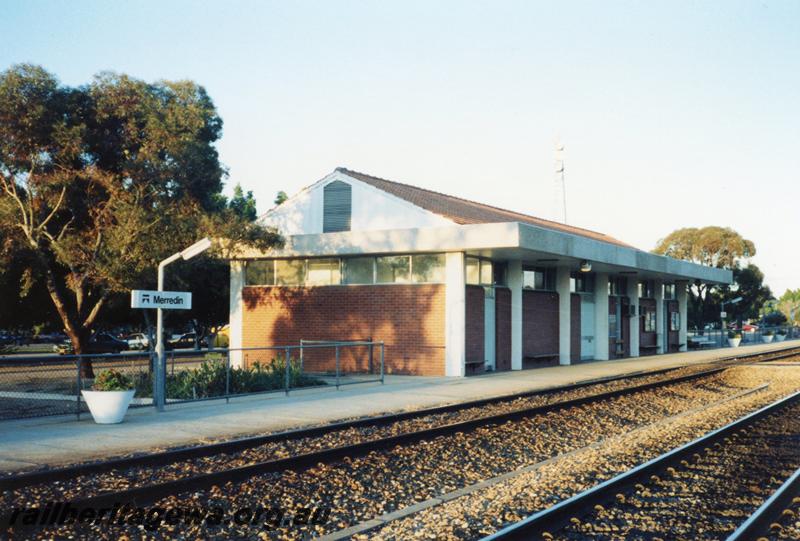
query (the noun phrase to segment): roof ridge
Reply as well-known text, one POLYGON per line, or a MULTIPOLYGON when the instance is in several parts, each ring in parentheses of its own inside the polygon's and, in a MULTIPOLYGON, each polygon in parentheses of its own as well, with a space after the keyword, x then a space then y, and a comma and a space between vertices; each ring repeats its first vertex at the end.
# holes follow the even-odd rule
POLYGON ((607 234, 578 226, 571 225, 540 217, 527 214, 520 212, 507 209, 484 203, 477 202, 472 200, 421 187, 406 183, 396 181, 349 169, 345 167, 337 167, 336 171, 347 173, 352 173, 381 181, 403 186, 449 198, 458 200, 473 205, 490 208, 505 213, 520 216, 531 219, 552 224, 556 226, 579 230, 598 235, 620 242, 607 234))

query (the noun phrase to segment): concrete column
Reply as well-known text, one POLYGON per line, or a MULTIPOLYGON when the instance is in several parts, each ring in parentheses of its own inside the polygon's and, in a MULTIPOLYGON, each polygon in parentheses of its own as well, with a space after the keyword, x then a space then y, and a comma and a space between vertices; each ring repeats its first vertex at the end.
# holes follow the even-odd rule
POLYGON ((639 303, 638 280, 630 277, 627 281, 627 292, 632 310, 636 315, 629 318, 630 326, 630 346, 629 357, 639 357, 640 353, 639 342, 640 344, 640 326, 639 303))
POLYGON ((680 351, 687 351, 687 328, 688 324, 687 313, 688 308, 687 304, 688 300, 688 281, 676 281, 676 294, 678 305, 680 323, 679 328, 679 337, 680 351))
POLYGON ((594 326, 595 356, 595 360, 609 360, 609 338, 608 334, 609 308, 608 303, 609 299, 608 290, 608 285, 609 277, 607 273, 595 273, 595 289, 594 293, 595 307, 595 322, 594 326))
POLYGON ((656 330, 657 332, 656 353, 661 354, 665 352, 666 346, 665 321, 664 314, 663 280, 657 279, 654 281, 656 308, 656 330))
POLYGON ((243 314, 244 310, 242 293, 245 282, 245 262, 241 261, 231 260, 230 265, 229 319, 229 349, 234 351, 229 351, 231 366, 236 367, 242 367, 243 363, 243 352, 239 349, 243 347, 243 314))
POLYGON ((445 376, 465 376, 465 353, 466 299, 465 258, 463 252, 446 253, 446 264, 445 275, 446 279, 445 316, 445 376))
POLYGON ((511 295, 511 366, 512 370, 521 370, 523 366, 523 299, 523 276, 522 261, 508 261, 508 271, 507 280, 511 295))
POLYGON ((556 289, 559 296, 559 364, 563 365, 567 365, 571 364, 571 302, 570 279, 570 268, 558 267, 556 274, 556 289))

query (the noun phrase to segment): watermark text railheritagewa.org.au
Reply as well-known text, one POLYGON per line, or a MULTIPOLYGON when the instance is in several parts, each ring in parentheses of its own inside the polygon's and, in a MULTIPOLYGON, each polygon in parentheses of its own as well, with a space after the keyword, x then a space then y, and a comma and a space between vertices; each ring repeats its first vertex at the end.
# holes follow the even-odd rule
POLYGON ((203 526, 211 528, 230 526, 247 526, 269 530, 285 527, 325 524, 330 516, 330 508, 319 506, 305 506, 288 509, 277 507, 241 507, 227 509, 221 506, 185 506, 163 507, 157 506, 139 507, 128 504, 118 504, 102 508, 73 506, 70 502, 49 502, 43 506, 11 509, 6 527, 25 527, 92 526, 112 527, 141 526, 147 529, 156 529, 164 525, 173 526, 203 526))

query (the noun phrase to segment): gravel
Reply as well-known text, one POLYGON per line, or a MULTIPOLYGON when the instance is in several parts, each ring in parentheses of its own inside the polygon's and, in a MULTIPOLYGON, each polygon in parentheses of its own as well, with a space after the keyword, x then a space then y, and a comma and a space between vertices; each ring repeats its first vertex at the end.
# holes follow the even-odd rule
MULTIPOLYGON (((586 449, 547 464, 532 472, 523 474, 508 481, 423 511, 401 520, 390 523, 381 529, 362 536, 357 539, 409 539, 421 531, 438 539, 476 539, 492 533, 535 512, 543 509, 702 435, 799 389, 800 385, 800 372, 790 368, 766 367, 738 367, 725 372, 725 376, 730 383, 749 388, 765 383, 771 383, 767 391, 753 394, 691 414, 656 424, 649 428, 607 439, 602 445, 586 449)), ((782 470, 770 474, 779 477, 783 474, 782 470)))
POLYGON ((65 481, 59 481, 14 491, 5 491, 0 494, 0 507, 6 507, 12 504, 31 504, 41 501, 79 497, 86 497, 109 491, 118 491, 144 485, 173 480, 190 475, 220 471, 236 467, 362 442, 452 423, 529 408, 692 374, 708 369, 708 365, 682 368, 665 374, 640 377, 632 380, 621 380, 593 385, 589 387, 547 395, 521 398, 484 406, 400 421, 387 426, 370 426, 332 431, 320 436, 269 443, 233 453, 221 453, 157 467, 144 466, 79 477, 65 481))
MULTIPOLYGON (((631 430, 654 424, 652 432, 658 434, 655 449, 691 439, 691 432, 716 426, 727 415, 752 409, 775 393, 770 392, 735 400, 698 427, 683 421, 665 431, 657 422, 772 379, 763 372, 757 377, 744 377, 738 368, 708 378, 637 393, 594 404, 573 407, 501 425, 481 427, 473 431, 426 441, 302 471, 260 476, 188 495, 171 497, 158 504, 164 506, 195 504, 216 505, 227 511, 237 508, 280 505, 287 510, 309 505, 331 507, 330 520, 324 525, 284 527, 268 530, 260 526, 227 526, 206 529, 182 527, 174 532, 165 527, 147 533, 150 538, 179 538, 186 539, 237 536, 252 538, 290 539, 334 531, 506 472, 600 442, 625 440, 627 436, 644 438, 642 431, 631 434, 631 430)), ((649 449, 633 448, 638 451, 626 456, 609 455, 604 461, 586 460, 604 450, 605 446, 565 458, 517 479, 427 510, 387 526, 376 536, 380 538, 410 538, 423 533, 437 539, 480 536, 574 492, 635 465, 649 449), (557 473, 558 484, 546 477, 557 473)), ((43 536, 71 534, 88 538, 117 538, 122 534, 138 534, 141 530, 130 528, 40 531, 43 536)), ((56 494, 62 499, 78 495, 71 486, 39 487, 14 496, 14 501, 43 501, 56 494)), ((108 485, 88 485, 91 491, 108 485)), ((786 378, 777 387, 786 387, 786 378)), ((620 447, 632 451, 626 443, 620 447)), ((182 476, 188 471, 178 468, 182 476)), ((364 539, 377 537, 371 533, 364 539)))

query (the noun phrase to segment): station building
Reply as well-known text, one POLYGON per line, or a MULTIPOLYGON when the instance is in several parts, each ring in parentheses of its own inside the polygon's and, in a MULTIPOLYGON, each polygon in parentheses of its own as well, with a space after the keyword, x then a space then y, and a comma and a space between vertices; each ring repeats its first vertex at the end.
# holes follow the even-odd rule
POLYGON ((243 251, 231 261, 230 348, 247 348, 297 344, 302 340, 384 340, 386 373, 459 376, 488 371, 516 370, 550 361, 569 364, 585 360, 606 360, 686 350, 687 288, 689 283, 727 284, 732 282, 732 272, 648 253, 607 235, 348 170, 341 167, 265 214, 260 220, 283 233, 286 245, 266 253, 243 251))

